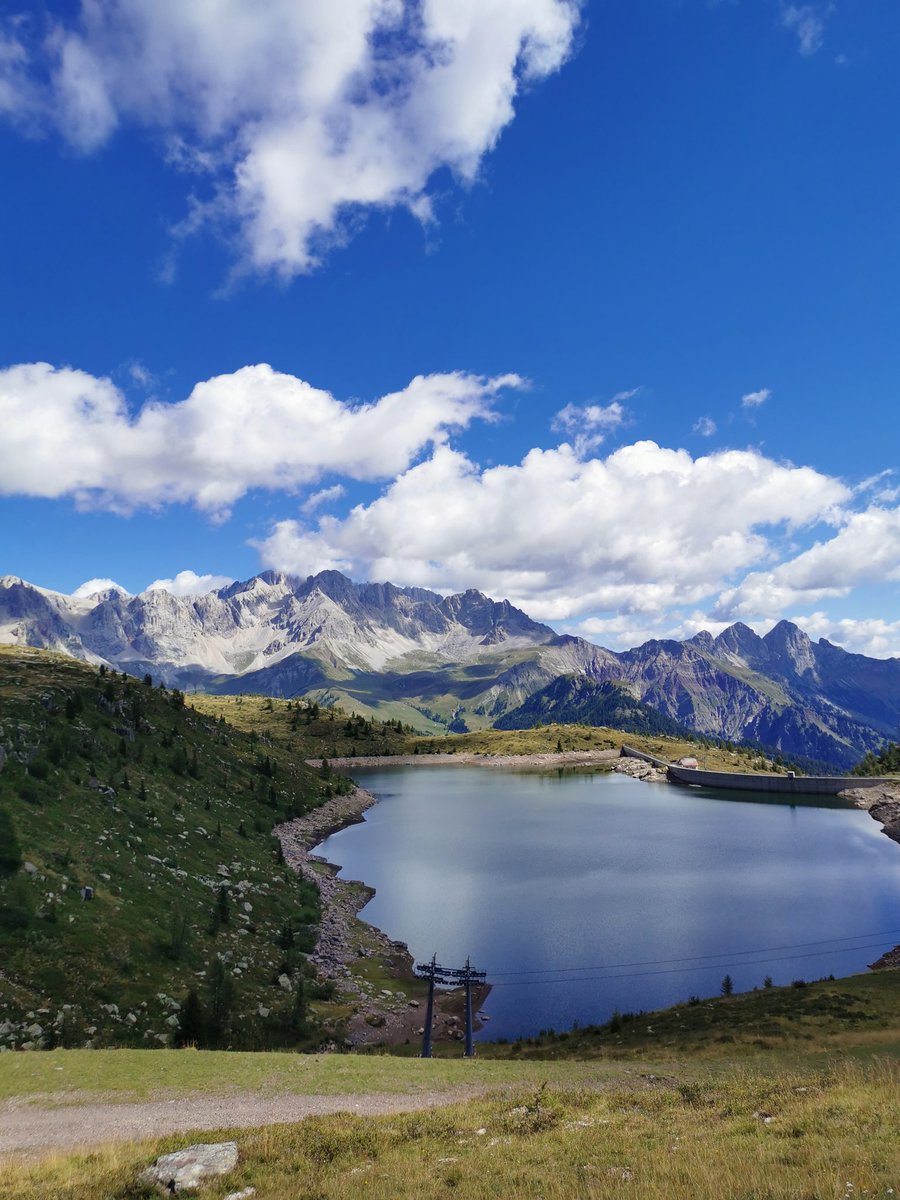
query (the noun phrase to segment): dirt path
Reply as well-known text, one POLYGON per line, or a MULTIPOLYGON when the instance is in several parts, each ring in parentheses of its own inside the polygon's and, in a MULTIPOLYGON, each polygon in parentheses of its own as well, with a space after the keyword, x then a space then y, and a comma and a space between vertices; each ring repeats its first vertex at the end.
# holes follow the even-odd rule
POLYGON ((483 1093, 484 1087, 460 1087, 406 1094, 374 1093, 339 1095, 291 1095, 272 1097, 250 1092, 224 1097, 192 1097, 136 1103, 75 1103, 46 1108, 32 1101, 13 1100, 0 1105, 0 1155, 12 1153, 34 1155, 40 1152, 163 1136, 178 1132, 255 1127, 299 1121, 307 1116, 346 1112, 362 1115, 378 1115, 407 1112, 455 1103, 483 1093))

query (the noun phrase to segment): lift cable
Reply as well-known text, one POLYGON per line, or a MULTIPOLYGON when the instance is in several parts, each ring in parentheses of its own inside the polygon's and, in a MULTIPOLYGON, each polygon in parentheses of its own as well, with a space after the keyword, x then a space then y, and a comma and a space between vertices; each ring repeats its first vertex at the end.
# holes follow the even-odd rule
POLYGON ((492 984, 492 988, 497 988, 543 984, 595 982, 605 982, 612 979, 633 978, 657 975, 664 975, 715 969, 716 967, 735 968, 751 965, 765 965, 770 963, 826 956, 832 954, 848 953, 863 950, 889 949, 895 944, 891 941, 870 946, 846 947, 841 949, 818 951, 801 954, 794 954, 735 962, 731 963, 727 961, 716 964, 707 964, 644 971, 626 972, 620 974, 558 978, 550 978, 514 980, 492 984))
MULTIPOLYGON (((900 936, 900 929, 890 929, 883 931, 879 931, 809 942, 743 950, 731 950, 712 955, 697 955, 661 960, 649 960, 626 963, 598 964, 587 966, 560 966, 549 968, 522 969, 515 971, 490 971, 491 979, 497 978, 524 975, 559 974, 565 972, 575 972, 662 966, 678 963, 709 961, 725 957, 732 958, 745 955, 754 955, 772 953, 796 949, 806 949, 816 946, 829 946, 835 943, 868 939, 900 936)), ((859 949, 878 948, 861 946, 847 949, 859 949)), ((841 952, 836 946, 835 952, 841 952)))

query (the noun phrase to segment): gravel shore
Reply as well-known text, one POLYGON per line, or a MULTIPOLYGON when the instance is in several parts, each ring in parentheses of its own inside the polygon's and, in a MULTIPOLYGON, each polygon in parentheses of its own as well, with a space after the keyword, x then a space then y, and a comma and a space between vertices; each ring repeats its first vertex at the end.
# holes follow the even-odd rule
MULTIPOLYGON (((305 878, 315 882, 320 891, 322 912, 316 946, 310 958, 320 977, 331 981, 355 1009, 347 1030, 348 1046, 412 1043, 420 1037, 424 1015, 424 985, 414 978, 412 958, 406 945, 360 919, 358 914, 375 892, 363 882, 337 878, 339 868, 310 850, 331 833, 363 820, 364 813, 378 798, 358 786, 349 795, 334 797, 305 816, 277 826, 273 831, 280 841, 286 862, 305 878), (350 967, 364 958, 379 958, 393 985, 377 988, 350 967)), ((461 997, 460 991, 436 993, 432 1036, 437 1040, 462 1040, 461 997)), ((488 987, 473 992, 476 1011, 489 993, 488 987)))

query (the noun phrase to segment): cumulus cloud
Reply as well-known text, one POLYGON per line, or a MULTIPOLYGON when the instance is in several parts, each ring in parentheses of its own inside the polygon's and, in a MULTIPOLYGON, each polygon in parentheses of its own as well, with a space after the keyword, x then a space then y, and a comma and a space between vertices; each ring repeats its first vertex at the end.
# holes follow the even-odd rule
POLYGON ((462 182, 475 180, 482 159, 512 119, 519 90, 554 73, 570 55, 581 0, 267 0, 209 0, 199 5, 155 0, 82 0, 78 16, 55 22, 48 37, 26 39, 21 31, 0 46, 0 112, 6 96, 55 123, 72 145, 87 153, 98 149, 120 125, 136 123, 163 134, 170 163, 207 183, 206 198, 194 204, 183 228, 190 231, 210 221, 231 223, 238 231, 245 267, 288 277, 315 268, 327 246, 346 237, 357 214, 376 208, 404 206, 423 221, 431 218, 429 183, 436 170, 448 166, 462 182))
POLYGON ((293 376, 257 364, 197 384, 186 400, 172 404, 149 402, 132 418, 122 394, 112 383, 77 370, 36 363, 0 370, 0 494, 48 497, 74 496, 84 505, 124 510, 173 502, 190 502, 208 513, 221 515, 250 488, 293 489, 334 473, 360 480, 384 479, 404 470, 427 446, 444 442, 452 429, 464 427, 477 418, 490 419, 493 399, 501 389, 523 384, 514 374, 488 379, 458 372, 416 377, 405 388, 367 404, 351 405, 293 376))
POLYGON ((697 433, 701 436, 706 437, 714 436, 717 431, 717 426, 714 420, 707 416, 703 416, 698 419, 693 426, 693 432, 697 433))
POLYGON ((128 591, 115 581, 109 578, 94 578, 85 582, 75 589, 71 595, 75 598, 88 598, 103 592, 116 591, 125 596, 131 595, 128 591))
POLYGON ((823 612, 818 611, 805 615, 793 618, 812 638, 823 638, 852 652, 878 658, 900 657, 900 621, 892 621, 879 618, 850 618, 832 619, 823 612))
POLYGON ((183 570, 171 578, 158 579, 151 583, 144 591, 149 592, 162 590, 179 597, 201 595, 228 586, 234 581, 231 577, 211 574, 199 575, 192 570, 183 570))
POLYGON ((810 4, 796 5, 790 4, 782 7, 781 16, 781 25, 797 36, 800 55, 811 56, 819 50, 824 42, 825 20, 832 6, 822 9, 810 4))
POLYGON ((725 591, 719 599, 717 613, 732 620, 780 613, 799 604, 814 603, 826 597, 836 598, 848 595, 852 589, 862 584, 900 581, 900 508, 889 509, 873 506, 864 511, 850 515, 837 533, 768 571, 751 573, 736 587, 725 591))
POLYGON ((748 409, 758 408, 763 404, 771 397, 772 393, 771 389, 767 388, 763 388, 758 390, 747 393, 742 396, 741 403, 743 408, 748 409))
POLYGON ((580 458, 600 446, 608 433, 622 426, 628 414, 621 401, 636 395, 638 388, 626 393, 620 393, 606 406, 595 404, 580 406, 570 403, 556 414, 550 425, 554 431, 564 433, 572 437, 576 452, 580 458))
POLYGON ((646 441, 622 447, 604 459, 582 459, 571 445, 530 452, 520 464, 482 469, 458 451, 443 445, 429 458, 404 472, 372 504, 355 506, 345 518, 324 515, 315 526, 294 520, 278 522, 259 547, 265 565, 300 575, 326 568, 340 569, 358 578, 387 579, 449 591, 475 586, 493 596, 506 596, 540 619, 561 621, 596 612, 655 613, 698 603, 735 574, 765 562, 772 553, 771 541, 783 525, 795 528, 823 518, 850 497, 845 485, 812 469, 775 462, 754 451, 726 451, 699 458, 646 441))

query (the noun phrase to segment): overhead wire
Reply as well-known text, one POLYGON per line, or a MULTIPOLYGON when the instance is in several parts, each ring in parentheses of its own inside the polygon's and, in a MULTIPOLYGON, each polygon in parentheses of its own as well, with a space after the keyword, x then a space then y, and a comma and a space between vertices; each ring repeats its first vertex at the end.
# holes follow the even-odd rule
MULTIPOLYGON (((614 970, 638 967, 652 967, 691 962, 706 962, 718 959, 773 953, 789 950, 803 950, 816 946, 829 946, 841 942, 900 936, 900 928, 799 943, 743 950, 730 950, 710 955, 693 955, 661 960, 645 960, 627 963, 596 964, 585 966, 559 966, 508 971, 491 971, 491 978, 504 978, 512 976, 554 974, 589 971, 614 970)), ((875 948, 861 946, 848 948, 849 950, 875 948)), ((802 955, 787 957, 807 957, 802 955)), ((827 954, 831 951, 819 952, 827 954)))
POLYGON ((490 973, 488 980, 493 988, 565 983, 604 982, 615 979, 632 978, 683 973, 715 969, 715 967, 735 968, 753 965, 766 965, 771 963, 827 956, 833 954, 849 953, 859 950, 875 950, 891 948, 894 944, 893 940, 868 946, 854 946, 841 949, 815 951, 802 954, 793 954, 734 962, 729 962, 726 956, 722 956, 726 960, 717 964, 705 963, 694 966, 671 967, 658 970, 634 971, 603 975, 511 980, 492 983, 490 973))

